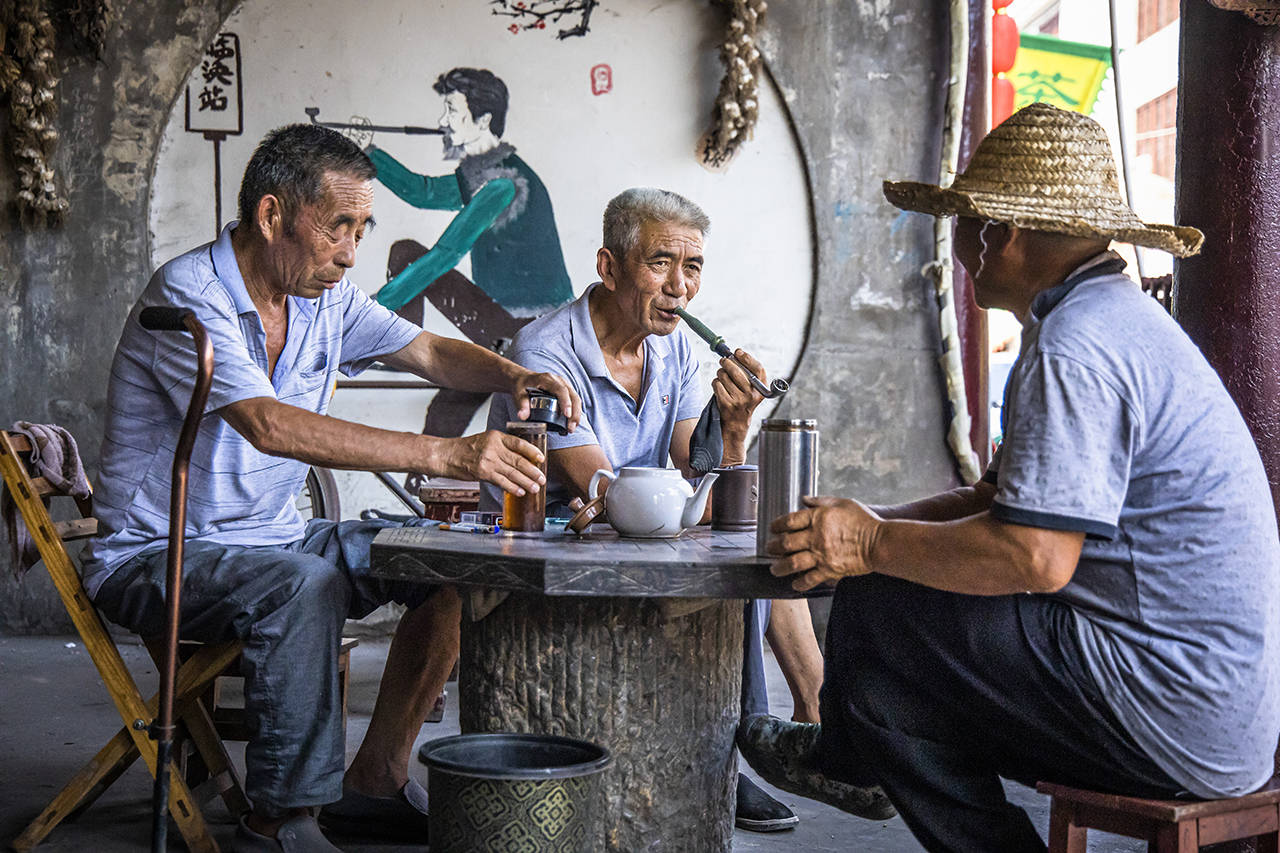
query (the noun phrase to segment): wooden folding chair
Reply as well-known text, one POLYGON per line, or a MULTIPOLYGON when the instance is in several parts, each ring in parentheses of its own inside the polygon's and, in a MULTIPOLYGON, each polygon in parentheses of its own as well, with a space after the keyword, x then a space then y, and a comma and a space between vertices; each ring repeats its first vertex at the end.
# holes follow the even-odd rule
MULTIPOLYGON (((44 810, 12 843, 13 850, 24 851, 34 848, 64 819, 86 808, 141 755, 154 777, 157 750, 148 730, 157 712, 157 696, 145 701, 87 593, 65 547, 65 542, 95 535, 98 523, 92 516, 91 500, 75 500, 81 517, 72 521, 53 522, 47 507, 50 498, 61 495, 45 477, 33 477, 26 462, 31 449, 29 441, 21 435, 0 430, 0 474, 35 543, 85 647, 94 662, 123 722, 123 728, 82 768, 44 810)), ((242 644, 234 641, 199 646, 180 667, 175 686, 175 718, 181 721, 184 734, 210 775, 201 789, 212 787, 223 799, 231 813, 237 815, 250 808, 241 783, 201 696, 211 690, 217 677, 237 661, 242 644)), ((171 767, 169 809, 189 849, 195 853, 219 853, 199 806, 199 800, 187 784, 177 762, 171 767)))

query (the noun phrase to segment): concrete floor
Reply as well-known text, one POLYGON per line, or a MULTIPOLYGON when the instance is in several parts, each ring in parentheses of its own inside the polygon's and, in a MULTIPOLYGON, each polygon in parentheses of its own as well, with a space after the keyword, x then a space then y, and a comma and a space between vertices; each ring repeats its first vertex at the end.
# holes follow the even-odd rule
MULTIPOLYGON (((119 721, 89 657, 75 637, 0 637, 0 769, 0 843, 6 846, 45 805, 81 765, 118 729, 119 721)), ((899 818, 881 823, 859 820, 829 807, 769 789, 795 809, 802 822, 793 830, 768 834, 735 832, 734 851, 864 851, 868 853, 903 853, 921 850, 899 818)), ((149 850, 151 779, 140 763, 136 764, 81 817, 58 827, 38 850, 56 853, 66 851, 108 853, 149 850)), ((348 739, 349 757, 366 730, 387 648, 386 640, 366 640, 353 652, 348 739)), ((155 689, 155 671, 143 648, 125 643, 121 650, 144 691, 155 689)), ((1043 833, 1047 826, 1047 799, 1021 786, 1008 785, 1010 798, 1030 812, 1043 833)), ((790 696, 771 656, 766 658, 772 705, 776 714, 790 716, 790 696)), ((1092 853, 1136 853, 1146 848, 1144 843, 1091 832, 1092 853)), ((444 723, 424 725, 419 742, 458 733, 455 685, 450 685, 450 703, 444 723)), ((225 848, 235 830, 232 819, 218 801, 208 809, 215 836, 225 848)), ((392 853, 426 850, 425 846, 359 844, 341 840, 344 851, 392 853)), ((170 833, 173 849, 182 849, 175 829, 170 833)), ((425 784, 425 768, 418 764, 413 772, 425 784)))

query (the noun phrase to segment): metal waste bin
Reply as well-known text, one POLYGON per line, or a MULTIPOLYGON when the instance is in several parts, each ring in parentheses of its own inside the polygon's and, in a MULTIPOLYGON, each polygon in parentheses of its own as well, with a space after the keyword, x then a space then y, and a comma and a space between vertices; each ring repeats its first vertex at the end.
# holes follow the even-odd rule
POLYGON ((459 735, 426 743, 418 753, 428 767, 429 841, 431 853, 484 853, 515 850, 543 853, 595 853, 599 838, 598 816, 602 813, 600 773, 611 764, 611 756, 606 748, 586 741, 559 736, 505 733, 459 735))

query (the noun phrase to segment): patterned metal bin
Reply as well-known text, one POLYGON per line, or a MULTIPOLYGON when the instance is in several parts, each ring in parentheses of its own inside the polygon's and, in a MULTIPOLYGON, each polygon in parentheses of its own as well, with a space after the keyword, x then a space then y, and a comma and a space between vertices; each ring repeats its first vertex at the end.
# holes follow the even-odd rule
POLYGON ((424 745, 419 756, 428 765, 429 841, 431 853, 590 853, 600 832, 595 819, 601 812, 600 774, 613 761, 607 749, 586 741, 557 736, 514 734, 469 734, 440 739, 424 745))

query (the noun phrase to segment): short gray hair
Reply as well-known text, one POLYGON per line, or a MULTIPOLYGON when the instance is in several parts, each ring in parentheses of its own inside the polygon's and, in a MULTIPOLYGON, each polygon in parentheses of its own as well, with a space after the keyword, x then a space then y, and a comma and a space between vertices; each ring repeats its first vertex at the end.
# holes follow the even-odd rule
POLYGON ((704 236, 710 231, 710 218, 697 204, 673 192, 655 188, 639 187, 625 190, 608 203, 603 218, 603 247, 620 260, 638 245, 641 226, 646 222, 671 223, 697 229, 704 236))

